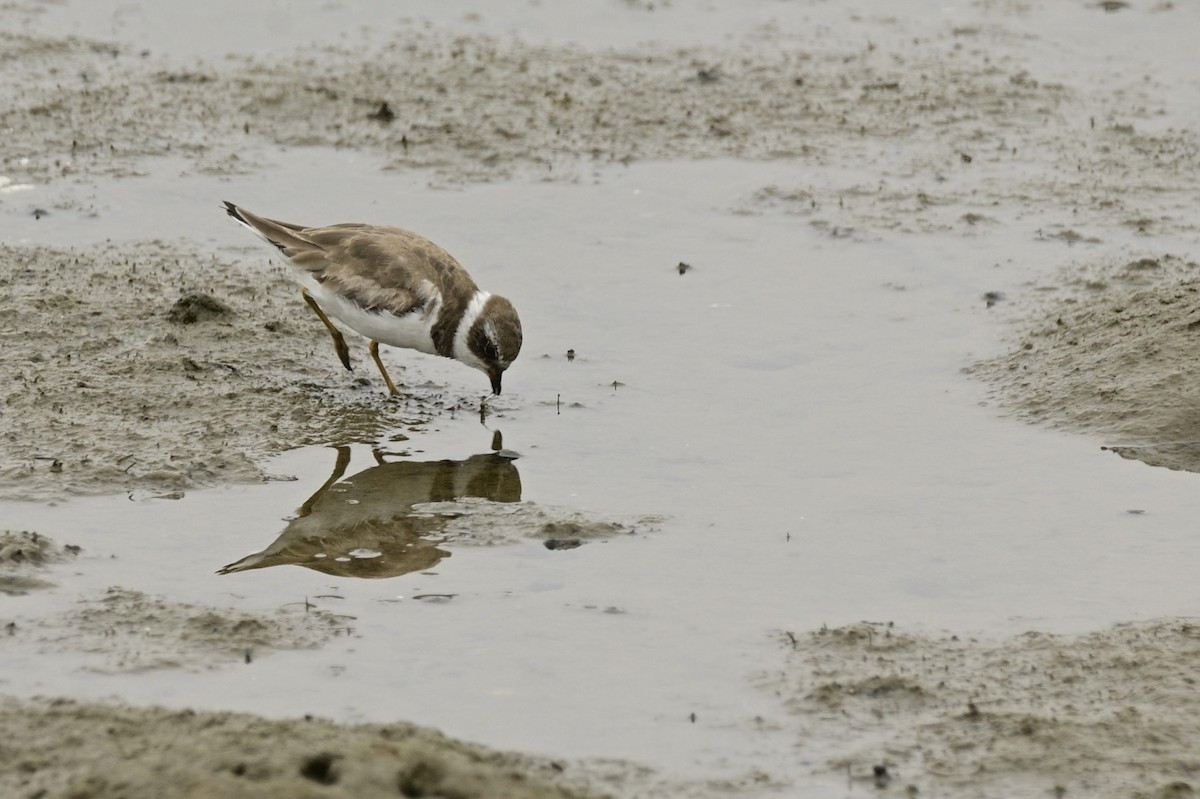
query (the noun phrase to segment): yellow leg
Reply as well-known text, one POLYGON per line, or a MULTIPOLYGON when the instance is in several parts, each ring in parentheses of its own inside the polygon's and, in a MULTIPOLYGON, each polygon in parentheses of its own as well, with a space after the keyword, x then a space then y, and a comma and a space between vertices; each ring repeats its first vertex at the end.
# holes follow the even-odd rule
POLYGON ((347 370, 352 370, 348 349, 341 331, 334 326, 316 302, 305 289, 301 289, 302 296, 309 306, 316 314, 328 330, 333 338, 335 350, 341 362, 347 370))
POLYGON ((400 393, 386 370, 379 354, 379 345, 377 341, 371 340, 369 346, 369 350, 387 385, 391 395, 396 396, 400 393))

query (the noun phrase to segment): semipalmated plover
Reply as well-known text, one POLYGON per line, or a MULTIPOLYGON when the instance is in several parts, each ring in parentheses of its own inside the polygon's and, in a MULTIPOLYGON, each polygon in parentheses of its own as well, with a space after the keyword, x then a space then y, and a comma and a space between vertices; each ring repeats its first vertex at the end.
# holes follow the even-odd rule
POLYGON ((280 251, 288 259, 305 300, 332 335, 336 352, 345 368, 352 369, 343 333, 328 319, 334 317, 370 340, 369 350, 392 395, 399 393, 379 357, 378 343, 452 358, 487 373, 494 394, 501 394, 501 376, 518 356, 522 343, 521 323, 514 307, 506 298, 479 290, 467 271, 445 250, 420 235, 399 228, 355 223, 312 228, 263 218, 226 201, 227 213, 280 251))

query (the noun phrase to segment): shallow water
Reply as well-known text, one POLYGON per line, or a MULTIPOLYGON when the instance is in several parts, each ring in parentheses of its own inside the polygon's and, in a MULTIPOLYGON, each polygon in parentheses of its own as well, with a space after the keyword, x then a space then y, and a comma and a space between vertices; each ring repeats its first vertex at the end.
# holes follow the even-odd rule
MULTIPOLYGON (((134 194, 203 196, 192 234, 233 256, 245 252, 241 233, 207 200, 219 191, 249 206, 288 217, 289 175, 301 174, 349 219, 400 219, 450 246, 483 283, 509 293, 527 321, 527 345, 484 427, 475 413, 446 418, 401 444, 415 460, 460 459, 490 450, 495 429, 517 453, 522 499, 618 520, 661 514, 658 529, 553 552, 536 541, 489 547, 444 545, 451 555, 432 569, 384 580, 337 578, 292 565, 221 576, 215 570, 267 546, 333 469, 337 453, 321 447, 292 451, 269 462, 267 472, 296 479, 191 493, 181 500, 118 497, 3 506, 7 527, 32 529, 84 548, 87 557, 53 594, 8 600, 14 616, 43 616, 72 598, 118 583, 176 600, 264 611, 320 595, 316 605, 352 617, 353 637, 317 652, 274 654, 249 666, 195 674, 81 675, 76 658, 29 654, 3 677, 7 692, 105 696, 282 714, 312 712, 344 720, 408 718, 473 740, 564 755, 629 757, 679 773, 761 767, 785 774, 821 757, 819 742, 792 752, 793 741, 755 729, 782 711, 747 683, 778 658, 777 633, 870 619, 958 631, 1081 630, 1119 620, 1190 612, 1197 598, 1186 557, 1195 477, 1146 468, 1100 451, 1096 444, 999 420, 960 368, 996 347, 997 324, 981 297, 985 290, 1010 290, 1032 270, 1007 263, 1058 245, 929 237, 867 240, 830 236, 784 214, 731 214, 727 199, 780 179, 779 165, 720 162, 639 165, 573 185, 516 183, 420 193, 410 180, 375 172, 366 161, 309 150, 279 172, 244 185, 193 178, 172 188, 149 178, 106 186, 107 210, 96 228, 145 237, 178 214, 169 200, 138 208, 134 194), (411 599, 425 593, 456 594, 448 603, 411 599)), ((412 370, 470 393, 482 379, 450 361, 421 357, 412 370)), ((367 448, 355 446, 348 475, 374 464, 367 448)), ((44 219, 27 229, 61 240, 44 219)), ((390 352, 388 361, 405 365, 420 357, 390 352)))
MULTIPOLYGON (((217 569, 267 546, 334 468, 333 449, 308 447, 275 457, 267 471, 290 479, 190 493, 180 500, 122 496, 0 506, 5 528, 31 529, 85 549, 54 591, 6 600, 10 618, 39 619, 115 583, 176 600, 263 611, 306 600, 347 617, 354 634, 317 651, 274 654, 243 667, 191 673, 94 674, 86 657, 12 651, 0 681, 6 693, 98 696, 285 715, 309 712, 344 720, 407 719, 496 746, 568 756, 631 758, 679 775, 738 774, 756 768, 800 778, 830 753, 769 728, 786 711, 751 680, 780 663, 779 632, 878 619, 957 634, 1089 629, 1112 622, 1192 613, 1200 593, 1190 578, 1196 476, 1147 468, 1100 451, 1096 443, 1002 420, 961 368, 999 349, 999 310, 985 307, 985 291, 1014 292, 1070 258, 1066 244, 1037 242, 1032 222, 979 235, 873 235, 827 229, 752 202, 756 190, 804 182, 795 165, 714 160, 583 171, 577 180, 429 189, 426 176, 380 172, 378 159, 359 153, 299 149, 264 153, 264 171, 246 178, 204 177, 164 158, 143 178, 95 182, 87 214, 62 211, 38 220, 5 207, 6 239, 20 243, 85 244, 105 239, 188 238, 228 258, 267 258, 217 207, 226 198, 263 213, 314 224, 355 220, 403 224, 448 247, 486 288, 511 296, 526 324, 526 346, 485 426, 473 413, 441 419, 402 444, 417 460, 462 459, 490 450, 495 429, 516 452, 523 500, 620 521, 663 517, 635 534, 551 552, 538 541, 492 546, 454 546, 432 569, 383 580, 336 578, 293 565, 218 576, 217 569), (443 603, 413 599, 431 593, 456 595, 443 603)), ((473 398, 486 381, 453 362, 390 352, 404 379, 437 381, 473 398)), ((169 47, 184 46, 149 7, 135 6, 146 28, 114 18, 109 36, 150 29, 169 47)), ((295 10, 288 48, 310 36, 326 17, 295 10)), ((519 5, 511 5, 503 23, 465 21, 501 33, 522 30, 519 5)), ((714 5, 713 16, 688 17, 711 37, 732 9, 714 5)), ((30 192, 30 203, 79 193, 68 184, 30 192)), ((373 464, 368 446, 355 446, 349 474, 373 464)), ((537 12, 542 37, 563 35, 552 14, 537 12)), ((1111 231, 1109 244, 1129 247, 1133 236, 1111 231)), ((37 23, 58 26, 68 4, 37 23)))

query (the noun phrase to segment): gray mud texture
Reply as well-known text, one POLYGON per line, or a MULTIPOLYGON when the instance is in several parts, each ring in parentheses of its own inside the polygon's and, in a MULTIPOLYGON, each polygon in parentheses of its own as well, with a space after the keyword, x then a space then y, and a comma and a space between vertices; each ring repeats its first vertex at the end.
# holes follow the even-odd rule
POLYGON ((100 598, 80 600, 75 607, 59 616, 37 621, 33 626, 14 626, 9 633, 16 642, 32 638, 40 653, 56 652, 83 655, 89 672, 108 674, 168 669, 194 671, 248 663, 273 651, 315 648, 337 636, 351 634, 353 621, 300 601, 270 614, 249 614, 213 606, 200 606, 170 601, 129 589, 111 588, 100 598))
MULTIPOLYGON (((174 169, 217 178, 262 174, 259 157, 279 147, 321 146, 368 153, 396 171, 423 169, 436 186, 513 179, 582 180, 592 167, 653 159, 789 159, 777 182, 729 202, 737 214, 785 214, 828 235, 935 234, 973 240, 1001 231, 1083 254, 1060 278, 999 307, 1015 331, 1012 352, 972 367, 1005 407, 1023 418, 1102 436, 1120 454, 1198 471, 1195 340, 1200 333, 1200 276, 1188 257, 1155 238, 1195 236, 1200 145, 1195 126, 1165 127, 1159 113, 1183 95, 1153 78, 1088 65, 1048 77, 1030 65, 1055 45, 1009 27, 1031 4, 989 1, 963 6, 962 24, 909 27, 886 15, 847 13, 842 26, 785 34, 765 26, 751 46, 611 49, 542 46, 434 30, 401 31, 389 45, 362 50, 317 46, 281 56, 182 60, 109 42, 18 33, 20 13, 37 13, 38 3, 0 3, 0 202, 29 214, 99 215, 98 184, 174 169), (23 206, 22 183, 59 189, 59 206, 23 206), (1095 254, 1117 234, 1145 242, 1141 253, 1117 258, 1095 254)), ((419 430, 447 412, 475 412, 462 397, 437 385, 407 385, 405 398, 390 400, 356 339, 353 376, 339 366, 325 330, 304 310, 296 288, 257 246, 245 259, 189 241, 118 239, 75 248, 0 243, 0 498, 34 499, 128 490, 170 497, 203 486, 263 480, 263 458, 298 445, 369 441, 385 430, 419 430)), ((918 796, 1192 796, 1197 788, 1200 706, 1193 676, 1200 636, 1188 621, 1163 620, 1070 637, 1035 633, 999 642, 927 636, 871 625, 785 635, 785 663, 759 680, 790 710, 798 742, 842 753, 815 767, 821 775, 852 780, 845 793, 918 796)), ((562 764, 488 751, 405 725, 352 726, 47 700, 0 702, 0 795, 25 797, 551 797, 580 795, 560 786, 562 764)), ((175 605, 120 588, 39 630, 9 630, 91 658, 99 671, 218 666, 294 643, 311 647, 339 632, 336 618, 299 630, 223 611, 175 605), (145 659, 127 657, 121 641, 144 647, 145 659)), ((16 574, 14 593, 38 588, 38 570, 17 557, 70 557, 15 533, 4 537, 0 574, 16 574)), ((546 538, 568 544, 623 532, 550 517, 546 538)), ((1182 4, 1087 3, 1088 13, 1177 14, 1182 4)), ((630 795, 630 771, 619 771, 613 790, 630 795)), ((643 795, 683 795, 675 785, 643 795)))
POLYGON ((1151 465, 1200 472, 1200 412, 1195 389, 1200 383, 1200 361, 1196 357, 1200 320, 1200 264, 1178 255, 1159 254, 1115 261, 1096 259, 1074 265, 1041 288, 1045 297, 1025 303, 1011 327, 1014 346, 1007 354, 973 365, 971 372, 989 381, 1002 405, 1021 418, 1100 437, 1110 451, 1151 465))
POLYGON ((58 700, 0 701, 0 726, 6 733, 0 747, 0 794, 9 797, 87 797, 91 799, 161 799, 164 795, 200 799, 340 799, 427 797, 542 799, 582 799, 590 794, 555 785, 565 766, 548 760, 496 752, 456 741, 431 730, 405 724, 346 726, 311 718, 275 721, 242 714, 132 708, 58 700))
POLYGON ((52 587, 54 583, 43 578, 41 574, 48 566, 74 559, 82 551, 80 547, 70 544, 61 546, 51 539, 35 532, 0 530, 0 594, 17 596, 52 587))
POLYGON ((882 55, 865 43, 850 49, 736 51, 655 47, 613 52, 547 47, 431 32, 406 32, 393 44, 370 51, 315 47, 303 57, 270 62, 244 56, 182 69, 135 52, 99 43, 7 36, 6 47, 28 64, 66 64, 89 75, 86 84, 34 78, 0 122, 12 134, 3 164, 14 179, 42 181, 80 171, 118 175, 136 174, 140 158, 171 153, 189 158, 200 171, 232 175, 255 168, 238 156, 248 144, 317 145, 360 148, 383 153, 394 168, 433 168, 450 181, 504 178, 528 170, 551 177, 572 177, 581 161, 604 162, 727 155, 754 158, 812 158, 818 163, 843 163, 849 154, 868 157, 878 140, 901 136, 929 143, 954 136, 991 150, 1034 115, 1056 112, 1071 93, 1061 86, 1044 86, 1013 62, 999 64, 986 50, 988 34, 964 29, 940 46, 882 55), (196 128, 196 118, 214 120, 212 127, 196 128), (911 111, 919 102, 921 125, 911 111), (980 141, 984 126, 993 132, 980 141))
MULTIPOLYGON (((358 377, 349 377, 336 359, 328 333, 304 311, 299 292, 281 270, 262 263, 221 262, 186 245, 152 241, 81 249, 0 246, 0 306, 4 307, 0 344, 3 349, 0 432, 4 455, 0 470, 0 497, 49 499, 72 493, 98 493, 120 489, 171 492, 234 482, 264 480, 255 460, 298 445, 371 439, 386 429, 416 428, 457 403, 432 386, 414 387, 402 400, 390 400, 362 347, 354 349, 358 377)), ((396 379, 404 381, 403 368, 396 368, 396 379)))
POLYGON ((1200 759, 1195 743, 1200 737, 1200 696, 1195 689, 1193 664, 1200 653, 1200 627, 1192 620, 1164 619, 1123 625, 1084 635, 1055 635, 1033 632, 997 641, 907 633, 888 624, 865 624, 781 636, 789 655, 783 671, 761 677, 761 685, 786 703, 800 741, 823 741, 851 754, 838 756, 824 765, 826 773, 845 775, 864 790, 881 790, 883 794, 929 797, 1069 796, 1179 797, 1195 795, 1200 759))
POLYGON ((823 227, 955 232, 1045 213, 1047 235, 1089 237, 1068 227, 1105 222, 1150 233, 1196 229, 1189 211, 1200 149, 1193 130, 1139 131, 1138 123, 1153 121, 1163 87, 1131 75, 1106 75, 1100 85, 1066 85, 1029 73, 1021 37, 992 22, 932 30, 921 39, 877 46, 900 36, 896 19, 860 19, 863 34, 799 41, 764 30, 759 48, 639 48, 622 50, 540 46, 432 31, 404 31, 389 46, 365 49, 313 47, 297 57, 274 60, 232 55, 218 63, 195 62, 184 68, 162 57, 100 42, 0 33, 0 58, 15 77, 0 93, 0 127, 8 136, 0 167, 13 182, 139 175, 156 156, 182 157, 198 174, 239 175, 258 171, 252 155, 264 145, 345 147, 381 155, 393 170, 431 169, 443 183, 504 179, 520 175, 574 181, 588 164, 724 156, 760 159, 800 159, 808 174, 798 185, 766 186, 749 203, 805 215, 823 227))

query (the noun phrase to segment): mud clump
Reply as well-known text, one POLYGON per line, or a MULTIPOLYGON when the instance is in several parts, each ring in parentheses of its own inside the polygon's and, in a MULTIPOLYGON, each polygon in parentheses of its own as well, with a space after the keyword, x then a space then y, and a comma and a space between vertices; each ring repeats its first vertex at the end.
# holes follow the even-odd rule
POLYGON ((226 318, 232 314, 232 310, 226 305, 212 296, 201 294, 189 294, 176 302, 167 313, 167 320, 175 324, 186 325, 226 318))
POLYGON ((11 596, 22 595, 37 590, 53 587, 54 583, 36 576, 40 572, 52 564, 74 559, 83 551, 78 545, 59 546, 52 539, 34 532, 0 530, 0 593, 11 596))
POLYGON ((1012 325, 1012 349, 1006 354, 974 364, 969 371, 990 383, 998 403, 1021 419, 1101 436, 1109 450, 1126 457, 1169 468, 1200 472, 1200 413, 1194 400, 1200 383, 1200 359, 1196 359, 1196 337, 1200 322, 1200 264, 1166 252, 1132 258, 1112 258, 1075 264, 1040 288, 1051 296, 1050 301, 1024 303, 1012 325))
POLYGON ((34 532, 26 531, 17 532, 5 530, 0 532, 0 568, 17 568, 25 565, 40 567, 76 556, 81 552, 81 548, 75 545, 58 546, 52 539, 34 532))

